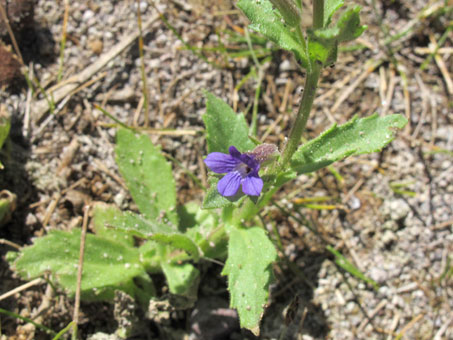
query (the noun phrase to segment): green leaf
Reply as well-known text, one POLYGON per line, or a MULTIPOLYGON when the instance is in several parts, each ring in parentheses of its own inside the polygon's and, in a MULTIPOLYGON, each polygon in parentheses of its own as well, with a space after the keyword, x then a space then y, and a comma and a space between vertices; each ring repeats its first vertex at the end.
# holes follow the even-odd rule
POLYGON ((206 138, 209 153, 216 152, 228 153, 228 148, 233 145, 242 152, 250 150, 254 148, 254 143, 248 138, 248 127, 245 119, 242 114, 235 114, 232 108, 221 99, 206 91, 207 105, 207 112, 202 116, 206 129, 206 138))
POLYGON ((339 43, 352 40, 360 36, 367 27, 360 25, 360 19, 359 15, 360 9, 360 5, 345 11, 333 26, 308 31, 308 42, 310 59, 312 63, 316 62, 320 62, 327 66, 333 64, 337 58, 337 51, 339 43))
POLYGON ((344 5, 344 1, 342 0, 324 0, 324 27, 326 27, 330 24, 331 20, 332 17, 335 12, 344 5))
MULTIPOLYGON (((89 300, 112 300, 114 295, 114 290, 122 290, 134 297, 139 289, 134 283, 133 278, 145 274, 143 266, 140 261, 139 252, 137 248, 128 247, 123 244, 91 234, 87 234, 86 238, 83 271, 83 276, 81 288, 83 298, 89 300)), ((81 229, 75 229, 70 232, 62 231, 51 231, 48 235, 36 239, 33 245, 22 249, 20 256, 13 265, 22 278, 29 280, 40 276, 49 271, 52 273, 52 279, 56 281, 72 295, 75 293, 77 272, 79 257, 81 229)))
POLYGON ((217 185, 219 179, 212 176, 209 180, 209 188, 207 191, 202 204, 203 209, 210 209, 221 208, 232 205, 232 203, 230 200, 223 196, 218 192, 217 185))
POLYGON ((308 47, 309 51, 310 59, 312 63, 321 63, 326 66, 332 64, 336 61, 337 57, 337 50, 338 42, 336 38, 338 34, 338 28, 324 28, 313 31, 311 30, 307 30, 308 38, 308 47))
POLYGON ((140 255, 141 260, 145 269, 147 273, 152 274, 157 274, 162 272, 160 262, 161 259, 157 251, 159 245, 152 241, 147 241, 138 248, 140 255))
POLYGON ((147 238, 152 235, 158 233, 174 233, 175 231, 170 225, 147 220, 141 216, 131 212, 123 212, 114 207, 98 204, 94 209, 94 221, 95 231, 97 235, 119 241, 123 239, 126 240, 127 244, 132 246, 134 243, 133 236, 137 236, 143 238, 147 238))
POLYGON ((196 244, 187 236, 182 234, 173 234, 156 234, 147 238, 163 245, 167 245, 177 249, 180 249, 185 251, 191 256, 194 261, 198 261, 201 255, 200 250, 196 244))
POLYGON ((227 238, 224 227, 220 227, 220 219, 219 214, 215 211, 206 210, 202 209, 198 203, 192 202, 188 202, 178 210, 180 218, 180 229, 189 237, 194 241, 204 254, 204 257, 223 259, 226 257, 227 247, 227 238))
POLYGON ((2 190, 0 193, 0 228, 5 224, 11 219, 12 214, 16 208, 16 204, 17 196, 9 191, 7 190, 2 190))
POLYGON ((379 285, 373 280, 370 278, 366 276, 355 266, 349 261, 339 252, 335 249, 329 245, 325 248, 335 256, 335 263, 342 268, 348 272, 352 275, 372 285, 375 290, 379 290, 379 285))
POLYGON ((273 7, 269 0, 260 0, 259 2, 255 0, 241 0, 236 4, 244 13, 248 17, 252 24, 248 27, 262 34, 275 43, 283 49, 293 52, 301 64, 304 68, 308 68, 308 60, 303 45, 298 39, 296 33, 292 32, 289 27, 282 23, 281 17, 273 7))
POLYGON ((95 235, 117 242, 124 244, 126 246, 134 246, 134 241, 133 236, 128 234, 121 230, 116 229, 114 225, 119 224, 123 225, 126 219, 122 212, 116 208, 103 203, 97 203, 93 209, 93 224, 95 235))
POLYGON ((0 148, 2 147, 5 141, 9 134, 11 124, 10 123, 10 119, 8 119, 3 117, 1 118, 0 119, 0 148))
POLYGON ((288 26, 293 27, 299 25, 301 21, 301 17, 300 8, 295 4, 293 0, 269 0, 277 9, 285 21, 288 26))
POLYGON ((397 129, 403 128, 407 124, 407 119, 402 115, 396 114, 380 117, 376 114, 369 117, 360 119, 355 117, 344 125, 338 126, 334 125, 329 129, 316 138, 301 146, 294 154, 291 161, 291 168, 299 174, 312 172, 327 166, 348 156, 375 152, 379 151, 393 140, 397 129))
POLYGON ((272 264, 277 258, 277 252, 263 229, 256 227, 249 228, 235 227, 230 230, 230 237, 228 251, 228 258, 222 273, 224 275, 228 275, 228 288, 230 292, 230 305, 238 310, 241 326, 249 329, 257 335, 259 332, 259 323, 264 311, 264 307, 268 301, 268 297, 269 285, 272 278, 272 264))
POLYGON ((162 261, 162 269, 166 277, 169 287, 171 293, 179 295, 196 295, 196 289, 193 289, 198 287, 199 279, 199 271, 192 265, 190 263, 176 264, 169 261, 162 261))
MULTIPOLYGON (((9 118, 1 117, 0 120, 0 147, 1 149, 5 141, 9 134, 11 123, 10 125, 10 120, 9 118)), ((0 169, 3 169, 4 167, 2 163, 0 161, 0 169)))
POLYGON ((335 26, 338 30, 337 39, 338 42, 344 42, 356 39, 364 32, 367 27, 360 24, 360 18, 359 13, 362 7, 358 6, 349 9, 342 14, 335 26))
POLYGON ((162 225, 157 223, 149 221, 136 214, 129 212, 122 212, 113 207, 105 208, 97 207, 94 211, 95 231, 106 237, 121 243, 126 239, 126 245, 133 246, 133 235, 145 239, 152 240, 160 244, 168 245, 185 251, 197 262, 200 257, 200 251, 196 243, 189 237, 183 234, 175 232, 166 225, 162 225))
POLYGON ((149 220, 173 223, 175 229, 178 223, 177 216, 175 212, 176 200, 176 193, 174 180, 172 174, 171 166, 165 159, 158 148, 153 145, 148 136, 144 135, 137 135, 126 129, 119 129, 117 135, 116 158, 119 169, 124 178, 133 198, 139 209, 149 220))

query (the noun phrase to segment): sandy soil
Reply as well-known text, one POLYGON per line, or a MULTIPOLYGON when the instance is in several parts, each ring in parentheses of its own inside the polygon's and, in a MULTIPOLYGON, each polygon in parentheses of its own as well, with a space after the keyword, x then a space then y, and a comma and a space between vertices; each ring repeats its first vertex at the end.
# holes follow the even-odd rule
MULTIPOLYGON (((314 137, 333 123, 344 123, 354 115, 402 113, 411 123, 380 153, 346 159, 334 166, 341 178, 327 168, 309 176, 302 176, 276 195, 275 203, 263 213, 270 233, 276 224, 283 244, 282 262, 275 266, 276 281, 271 288, 271 302, 263 318, 260 339, 453 339, 453 171, 453 39, 451 30, 452 10, 442 1, 349 1, 361 5, 366 31, 360 39, 341 48, 336 66, 324 70, 306 136, 314 137), (325 240, 349 259, 361 271, 380 285, 377 290, 337 267, 331 254, 325 250, 325 240), (321 210, 306 205, 305 198, 328 197, 321 210), (324 241, 306 227, 315 227, 324 241)), ((247 21, 230 1, 180 0, 155 1, 156 9, 147 1, 139 2, 144 28, 144 56, 149 98, 149 114, 145 120, 139 51, 136 39, 115 55, 115 49, 137 33, 136 1, 84 0, 70 1, 66 31, 67 41, 60 71, 59 46, 63 29, 65 1, 37 0, 33 25, 19 28, 18 41, 24 63, 45 90, 63 94, 51 115, 39 90, 33 93, 16 72, 13 86, 0 90, 0 101, 13 119, 9 147, 0 156, 5 168, 0 175, 1 188, 17 194, 16 208, 9 222, 0 226, 0 239, 24 246, 51 229, 67 230, 81 225, 83 204, 101 201, 134 210, 132 199, 118 183, 118 171, 112 151, 116 129, 112 120, 93 107, 98 104, 124 123, 141 126, 148 122, 152 141, 162 146, 163 151, 174 158, 179 202, 202 201, 203 191, 184 170, 192 171, 206 185, 205 152, 202 118, 205 106, 202 90, 206 89, 223 98, 238 111, 250 111, 258 81, 253 77, 238 86, 255 65, 247 53, 247 45, 232 39, 243 31, 247 21), (180 38, 158 17, 157 8, 167 19, 180 38), (100 60, 105 60, 105 67, 89 72, 100 60), (75 86, 70 80, 89 74, 75 86)), ((82 303, 80 332, 82 339, 103 332, 90 339, 116 339, 115 330, 124 323, 141 321, 135 339, 221 339, 213 331, 212 314, 220 310, 227 316, 235 315, 228 307, 228 292, 218 267, 204 263, 198 303, 193 310, 175 311, 164 297, 153 308, 167 313, 145 314, 120 295, 114 304, 82 303)), ((281 146, 290 128, 292 116, 300 98, 304 76, 291 56, 269 44, 255 45, 259 59, 270 58, 263 66, 262 92, 259 101, 258 137, 281 146)), ((0 301, 0 307, 59 331, 71 321, 74 302, 42 282, 0 301)), ((50 337, 32 325, 0 313, 0 339, 46 339, 50 337)), ((0 243, 0 296, 25 283, 10 270, 4 254, 14 249, 4 242, 0 243)), ((253 339, 250 333, 239 330, 234 322, 226 327, 225 339, 253 339)), ((5 45, 13 44, 7 34, 2 37, 5 45)))

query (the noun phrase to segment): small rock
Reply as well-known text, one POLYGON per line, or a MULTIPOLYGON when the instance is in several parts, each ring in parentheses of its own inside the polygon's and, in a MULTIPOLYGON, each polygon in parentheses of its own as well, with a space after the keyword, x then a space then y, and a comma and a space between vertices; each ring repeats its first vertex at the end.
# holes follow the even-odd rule
POLYGON ((384 231, 384 232, 381 239, 383 244, 385 247, 389 246, 393 243, 397 241, 397 237, 395 233, 391 230, 388 229, 384 231))
POLYGON ((94 12, 90 10, 86 10, 83 15, 82 19, 84 20, 82 21, 88 21, 94 16, 94 12))
POLYGON ((287 71, 291 69, 291 64, 289 60, 284 60, 280 65, 280 71, 287 71))
POLYGON ((369 274, 370 278, 377 282, 379 284, 386 282, 388 278, 388 273, 383 269, 378 267, 374 267, 370 269, 370 273, 369 274))
POLYGON ((390 230, 394 232, 398 231, 399 228, 397 223, 393 220, 387 220, 382 226, 383 229, 386 230, 390 230))
POLYGON ((91 51, 97 55, 99 55, 102 53, 103 49, 103 42, 99 39, 95 39, 88 42, 88 46, 91 50, 91 51))
POLYGON ((400 221, 405 219, 409 213, 410 209, 408 205, 404 200, 400 199, 395 199, 393 200, 389 200, 384 202, 382 206, 382 212, 385 217, 395 221, 400 221))
POLYGON ((350 209, 355 210, 359 209, 361 207, 361 203, 360 199, 353 195, 352 195, 350 199, 347 203, 350 208, 350 209))
POLYGON ((34 214, 30 213, 28 213, 25 220, 25 224, 28 226, 32 226, 38 223, 38 220, 34 214))
POLYGON ((114 334, 110 334, 99 332, 92 335, 88 336, 87 340, 120 340, 123 339, 114 334))

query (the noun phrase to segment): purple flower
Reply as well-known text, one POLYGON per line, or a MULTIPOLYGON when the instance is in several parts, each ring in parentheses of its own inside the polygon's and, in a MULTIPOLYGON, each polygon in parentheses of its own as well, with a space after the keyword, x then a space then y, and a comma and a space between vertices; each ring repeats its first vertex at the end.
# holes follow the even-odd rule
POLYGON ((241 153, 233 146, 229 146, 229 154, 214 152, 209 154, 204 161, 208 168, 218 174, 227 173, 218 183, 217 188, 219 193, 223 196, 234 196, 242 184, 242 190, 246 195, 255 196, 259 196, 263 187, 263 181, 258 174, 260 167, 260 161, 251 153, 241 153))

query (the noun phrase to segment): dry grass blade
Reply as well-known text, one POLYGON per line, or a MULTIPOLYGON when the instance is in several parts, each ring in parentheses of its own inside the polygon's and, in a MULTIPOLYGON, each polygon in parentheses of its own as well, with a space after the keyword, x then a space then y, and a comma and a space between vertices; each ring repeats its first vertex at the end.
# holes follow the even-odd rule
POLYGON ((26 283, 7 292, 1 295, 0 296, 0 301, 1 301, 7 298, 27 289, 31 287, 45 282, 42 278, 38 278, 36 279, 26 283))
POLYGON ((4 244, 16 249, 20 250, 21 248, 21 246, 11 241, 4 239, 0 239, 0 244, 4 244))
POLYGON ((400 340, 408 330, 412 328, 419 320, 423 318, 424 314, 420 314, 415 317, 407 324, 402 329, 395 338, 395 340, 400 340))
POLYGON ((440 55, 436 52, 437 47, 437 43, 434 36, 430 33, 431 48, 433 55, 434 53, 434 58, 440 70, 445 82, 449 96, 453 95, 453 82, 450 76, 447 66, 446 66, 444 61, 440 55))
POLYGON ((74 322, 73 329, 72 337, 74 340, 77 339, 77 330, 79 319, 80 300, 81 290, 82 275, 83 271, 83 266, 85 247, 85 242, 87 230, 90 206, 86 205, 84 209, 84 213, 82 229, 80 244, 80 250, 78 267, 77 276, 77 283, 75 295, 73 322, 74 322))
POLYGON ((24 62, 14 34, 9 23, 8 17, 6 13, 5 9, 1 3, 0 4, 0 12, 2 19, 4 22, 11 40, 14 47, 15 52, 17 55, 21 64, 24 65, 24 62))
POLYGON ((378 67, 383 63, 383 60, 378 60, 366 65, 361 75, 352 82, 341 94, 332 107, 330 111, 332 112, 336 112, 340 106, 365 79, 378 67))
MULTIPOLYGON (((123 37, 120 42, 109 51, 101 55, 96 62, 86 68, 76 76, 66 80, 67 84, 54 92, 53 97, 55 103, 59 102, 77 88, 79 85, 88 81, 98 72, 111 60, 117 56, 132 44, 139 36, 141 34, 137 29, 133 34, 123 37)), ((49 105, 47 100, 43 99, 37 102, 34 106, 34 121, 39 122, 42 120, 49 109, 49 105)), ((154 16, 143 25, 143 31, 145 31, 155 22, 159 19, 158 15, 154 16)))
POLYGON ((64 59, 64 53, 66 42, 67 25, 69 14, 69 0, 65 0, 64 3, 65 8, 63 20, 63 25, 61 37, 60 52, 60 62, 57 79, 57 82, 60 82, 62 78, 63 73, 64 59))

